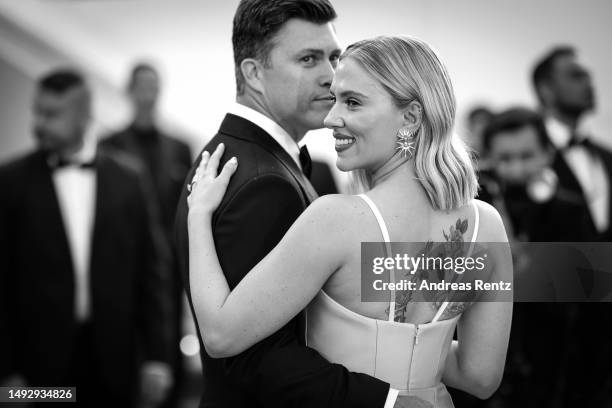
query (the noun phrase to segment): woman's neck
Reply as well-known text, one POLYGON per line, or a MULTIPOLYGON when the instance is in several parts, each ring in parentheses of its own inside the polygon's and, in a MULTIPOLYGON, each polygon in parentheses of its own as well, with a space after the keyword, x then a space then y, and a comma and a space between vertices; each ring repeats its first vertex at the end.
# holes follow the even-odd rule
POLYGON ((421 199, 427 200, 421 185, 418 180, 414 168, 414 161, 406 159, 398 153, 393 156, 384 164, 369 174, 371 182, 371 189, 380 189, 391 190, 402 195, 406 194, 411 197, 411 200, 415 202, 421 199))
POLYGON ((401 156, 401 154, 397 153, 381 166, 375 169, 370 172, 370 178, 372 182, 372 188, 373 188, 387 182, 392 179, 408 177, 413 178, 414 176, 413 164, 411 160, 401 156))

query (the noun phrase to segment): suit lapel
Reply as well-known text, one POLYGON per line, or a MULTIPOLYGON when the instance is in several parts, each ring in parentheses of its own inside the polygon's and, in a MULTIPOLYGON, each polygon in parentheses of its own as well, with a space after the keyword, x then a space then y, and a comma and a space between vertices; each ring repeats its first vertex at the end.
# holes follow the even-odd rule
POLYGON ((606 149, 599 146, 600 145, 592 144, 591 143, 590 148, 601 160, 603 164, 608 182, 608 208, 609 224, 608 228, 606 232, 606 240, 612 239, 612 181, 611 177, 612 173, 612 154, 606 149))
POLYGON ((270 135, 258 126, 251 122, 241 117, 231 114, 227 114, 221 125, 219 132, 227 134, 239 139, 245 140, 260 145, 274 156, 292 175, 299 185, 306 200, 310 203, 315 200, 318 196, 310 182, 289 154, 270 135))
POLYGON ((556 151, 555 157, 553 165, 555 172, 556 172, 561 184, 566 188, 574 192, 579 193, 583 200, 586 205, 586 201, 584 198, 584 193, 577 179, 567 163, 561 151, 556 151))
MULTIPOLYGON (((590 228, 596 236, 597 234, 597 229, 591 215, 590 209, 582 188, 580 184, 564 158, 561 151, 557 151, 553 163, 553 167, 560 181, 560 185, 578 194, 580 198, 581 205, 586 209, 586 213, 590 222, 590 228)), ((610 196, 609 194, 608 214, 612 217, 612 180, 609 178, 612 173, 612 155, 606 150, 594 144, 590 143, 586 147, 591 153, 600 158, 603 164, 608 180, 610 196)), ((608 229, 608 234, 612 234, 612 221, 608 229)))
POLYGON ((112 186, 112 179, 109 178, 109 173, 107 170, 107 161, 103 154, 98 153, 96 156, 96 182, 93 214, 94 220, 91 233, 90 262, 89 268, 90 272, 90 278, 92 281, 98 277, 97 265, 104 264, 103 259, 98 259, 100 256, 100 246, 103 242, 102 235, 106 232, 103 226, 108 225, 112 220, 108 217, 112 217, 112 211, 108 209, 113 205, 110 199, 113 195, 108 193, 112 186))

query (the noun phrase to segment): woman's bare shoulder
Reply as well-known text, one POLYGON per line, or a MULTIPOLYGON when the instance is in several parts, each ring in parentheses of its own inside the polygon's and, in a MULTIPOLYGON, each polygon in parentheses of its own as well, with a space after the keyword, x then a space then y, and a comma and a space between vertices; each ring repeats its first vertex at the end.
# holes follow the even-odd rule
POLYGON ((301 217, 303 222, 310 224, 316 225, 319 232, 317 235, 326 239, 340 240, 346 242, 356 239, 363 241, 369 238, 367 231, 371 228, 364 228, 365 225, 373 228, 376 222, 371 213, 371 211, 363 199, 357 196, 342 194, 329 194, 321 197, 317 199, 309 206, 301 217))
POLYGON ((333 217, 339 219, 349 219, 362 214, 368 209, 365 203, 360 197, 354 195, 342 194, 329 194, 318 198, 307 208, 306 212, 311 216, 324 217, 322 218, 333 217))

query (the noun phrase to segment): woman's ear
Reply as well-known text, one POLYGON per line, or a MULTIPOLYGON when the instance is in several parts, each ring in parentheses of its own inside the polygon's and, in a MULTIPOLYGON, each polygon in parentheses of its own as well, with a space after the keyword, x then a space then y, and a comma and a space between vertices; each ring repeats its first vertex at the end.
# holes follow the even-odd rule
POLYGON ((418 101, 414 100, 409 103, 407 107, 403 109, 403 126, 407 127, 407 128, 416 130, 421 126, 422 120, 423 111, 422 106, 418 101))
POLYGON ((263 64, 259 61, 255 59, 251 58, 246 58, 241 62, 240 67, 242 73, 245 80, 245 85, 250 88, 253 89, 259 93, 263 93, 264 89, 262 81, 263 77, 263 64))

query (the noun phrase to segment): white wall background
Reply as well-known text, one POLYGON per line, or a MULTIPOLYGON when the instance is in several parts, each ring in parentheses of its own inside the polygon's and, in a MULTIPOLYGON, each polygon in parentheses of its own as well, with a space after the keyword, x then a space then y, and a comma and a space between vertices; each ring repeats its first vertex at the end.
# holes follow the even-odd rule
MULTIPOLYGON (((424 39, 437 49, 448 67, 453 79, 458 100, 458 127, 461 132, 465 112, 476 103, 487 103, 497 110, 516 103, 532 106, 534 100, 529 82, 529 74, 534 61, 551 46, 563 43, 574 45, 585 63, 592 70, 597 92, 597 110, 589 120, 595 136, 612 145, 612 48, 609 44, 612 31, 608 22, 612 12, 612 0, 464 0, 460 1, 420 0, 332 0, 338 13, 337 27, 339 38, 344 45, 373 35, 406 33, 424 39)), ((157 63, 162 71, 165 84, 161 108, 163 116, 183 130, 182 134, 197 150, 213 135, 234 95, 233 62, 231 46, 231 22, 238 0, 0 0, 0 14, 63 52, 73 61, 118 91, 123 88, 128 70, 135 60, 146 59, 157 63)), ((28 50, 0 38, 0 55, 33 79, 53 65, 38 61, 34 67, 28 50)), ((107 103, 103 97, 98 106, 98 120, 107 127, 119 126, 128 119, 127 104, 107 103)), ((318 131, 306 138, 315 155, 333 158, 331 140, 325 131, 318 131)), ((0 158, 31 147, 28 135, 10 140, 24 140, 19 144, 7 144, 0 134, 0 158)), ((28 125, 20 114, 14 118, 21 123, 1 124, 1 132, 28 132, 28 125)), ((2 98, 0 110, 5 110, 10 102, 2 98)), ((22 103, 24 95, 14 99, 22 103)))

